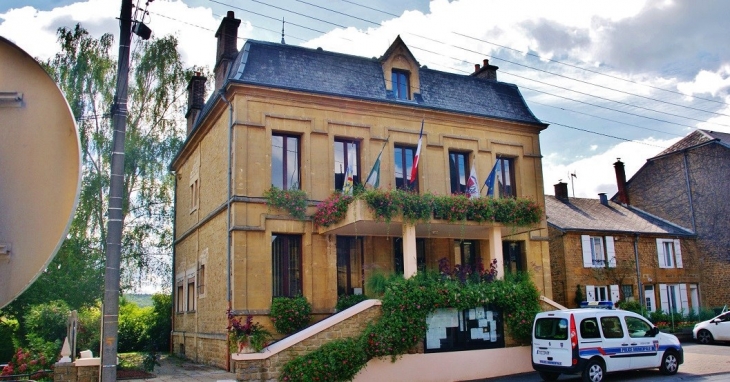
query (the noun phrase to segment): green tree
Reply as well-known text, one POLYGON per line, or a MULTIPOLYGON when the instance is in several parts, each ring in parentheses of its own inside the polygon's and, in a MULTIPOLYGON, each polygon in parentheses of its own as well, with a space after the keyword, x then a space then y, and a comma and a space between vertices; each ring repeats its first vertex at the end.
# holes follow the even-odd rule
MULTIPOLYGON (((77 122, 82 150, 82 180, 79 204, 67 237, 56 256, 39 278, 17 299, 2 310, 0 314, 18 320, 20 331, 24 330, 24 315, 32 306, 54 300, 64 300, 72 310, 95 307, 103 292, 104 255, 106 239, 106 215, 111 157, 112 130, 110 117, 116 78, 116 58, 112 56, 114 38, 110 33, 94 39, 80 24, 72 28, 61 27, 57 30, 60 52, 53 58, 41 63, 55 80, 66 97, 77 122)), ((185 135, 184 102, 187 81, 197 68, 183 69, 176 37, 167 37, 145 41, 135 40, 131 60, 128 111, 128 123, 125 146, 125 192, 121 270, 122 290, 130 290, 142 284, 160 283, 169 288, 165 282, 170 279, 174 178, 167 172, 167 165, 180 148, 185 135)), ((18 333, 18 337, 25 338, 25 333, 18 333)))

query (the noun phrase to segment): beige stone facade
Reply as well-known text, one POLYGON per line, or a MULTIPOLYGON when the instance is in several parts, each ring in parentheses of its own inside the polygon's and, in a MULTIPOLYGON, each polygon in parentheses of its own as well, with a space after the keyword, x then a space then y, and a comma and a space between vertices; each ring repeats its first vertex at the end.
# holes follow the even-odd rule
MULTIPOLYGON (((299 53, 318 56, 318 52, 269 43, 248 43, 230 71, 242 77, 226 82, 223 95, 211 98, 171 167, 176 176, 174 324, 172 339, 175 353, 200 362, 231 368, 226 339, 227 309, 239 316, 249 315, 273 331, 268 315, 279 275, 271 244, 283 237, 291 238, 300 252, 295 276, 302 294, 312 305, 315 322, 332 314, 339 293, 357 293, 365 289, 365 282, 375 271, 397 272, 397 253, 403 250, 406 271, 410 263, 408 248, 414 248, 426 269, 438 269, 438 259, 447 258, 454 264, 461 263, 465 240, 485 265, 494 257, 502 262, 503 243, 514 243, 520 264, 511 269, 529 271, 542 294, 553 297, 545 216, 538 225, 526 228, 509 227, 498 223, 483 224, 436 221, 414 227, 395 221, 389 224, 372 219, 349 221, 331 229, 316 228, 311 219, 297 220, 287 212, 266 205, 264 194, 274 183, 277 149, 273 137, 293 137, 297 140, 298 188, 306 192, 309 204, 305 215, 314 215, 317 203, 334 193, 336 182, 336 141, 356 143, 357 176, 363 183, 382 148, 380 189, 396 189, 396 177, 404 171, 396 167, 394 155, 398 147, 416 148, 422 122, 424 126, 418 174, 418 193, 451 194, 449 153, 462 153, 476 168, 478 179, 482 184, 499 158, 508 158, 512 165, 512 190, 518 198, 530 198, 544 209, 539 133, 547 126, 535 119, 519 96, 525 120, 477 114, 440 107, 422 107, 428 102, 424 79, 439 73, 421 68, 399 38, 378 63, 381 77, 374 82, 384 85, 383 94, 393 91, 389 74, 394 68, 410 74, 409 99, 397 102, 384 96, 382 100, 264 85, 245 80, 246 72, 257 63, 254 49, 280 49, 281 55, 299 53), (343 240, 357 247, 348 266, 338 263, 338 245, 343 240)), ((504 86, 519 95, 514 86, 466 78, 477 86, 504 86)), ((465 76, 449 75, 441 81, 464 81, 465 76)), ((334 58, 348 62, 354 58, 342 55, 334 58)), ((323 59, 333 59, 329 52, 323 59)))

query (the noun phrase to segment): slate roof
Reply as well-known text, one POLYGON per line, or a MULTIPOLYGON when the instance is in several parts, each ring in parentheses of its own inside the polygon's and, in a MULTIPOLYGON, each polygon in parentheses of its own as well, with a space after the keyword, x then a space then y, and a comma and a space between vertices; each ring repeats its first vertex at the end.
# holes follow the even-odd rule
POLYGON ((534 116, 515 85, 468 76, 435 71, 424 67, 419 68, 421 89, 414 100, 398 100, 387 90, 381 63, 377 58, 368 58, 257 40, 247 40, 230 71, 228 81, 285 89, 411 106, 528 123, 547 126, 534 116))
POLYGON ((553 226, 563 231, 597 231, 679 236, 695 236, 692 232, 673 224, 652 216, 639 210, 608 201, 608 206, 602 205, 599 199, 577 198, 570 198, 567 202, 550 195, 545 195, 545 206, 548 224, 553 226))
POLYGON ((730 148, 730 134, 698 129, 685 137, 673 145, 656 155, 654 158, 660 157, 677 151, 681 151, 690 148, 715 140, 720 141, 720 144, 730 148))

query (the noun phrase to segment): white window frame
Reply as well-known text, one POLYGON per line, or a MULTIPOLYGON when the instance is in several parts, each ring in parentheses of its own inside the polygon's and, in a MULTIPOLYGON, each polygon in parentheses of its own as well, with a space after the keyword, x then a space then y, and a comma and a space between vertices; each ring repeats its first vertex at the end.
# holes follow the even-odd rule
POLYGON ((586 301, 590 302, 593 301, 611 301, 615 303, 620 301, 620 289, 619 285, 612 284, 607 286, 603 285, 599 286, 595 285, 586 285, 586 301))
POLYGON ((681 251, 680 240, 678 239, 667 239, 657 238, 656 241, 659 268, 665 269, 672 268, 683 268, 683 264, 681 251), (666 248, 671 248, 672 253, 667 253, 666 248))
POLYGON ((599 268, 610 267, 612 268, 616 266, 615 249, 613 236, 607 236, 603 237, 599 236, 581 235, 581 239, 583 262, 583 266, 586 268, 599 268), (601 254, 597 253, 596 246, 597 244, 601 254))
POLYGON ((660 300, 662 310, 666 313, 673 311, 680 313, 687 314, 689 311, 687 284, 659 284, 660 300))

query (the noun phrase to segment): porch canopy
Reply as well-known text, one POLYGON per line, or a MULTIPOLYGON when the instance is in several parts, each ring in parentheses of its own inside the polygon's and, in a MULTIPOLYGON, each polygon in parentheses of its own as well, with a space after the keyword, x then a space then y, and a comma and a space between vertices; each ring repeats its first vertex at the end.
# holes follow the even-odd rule
POLYGON ((528 231, 530 229, 510 227, 500 223, 483 223, 468 221, 451 222, 447 220, 433 219, 428 222, 420 222, 412 224, 403 221, 402 216, 396 216, 389 222, 378 219, 363 200, 356 200, 349 206, 347 214, 341 221, 330 226, 318 228, 318 233, 322 235, 361 236, 378 236, 403 237, 404 275, 408 278, 416 273, 416 238, 466 238, 480 240, 487 240, 489 244, 491 259, 497 259, 499 278, 504 274, 503 266, 502 237, 528 231))

